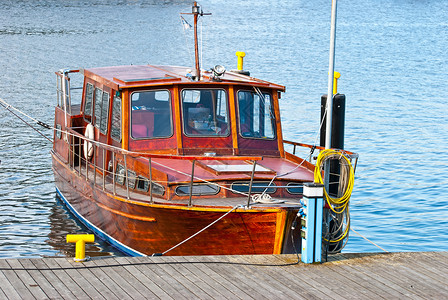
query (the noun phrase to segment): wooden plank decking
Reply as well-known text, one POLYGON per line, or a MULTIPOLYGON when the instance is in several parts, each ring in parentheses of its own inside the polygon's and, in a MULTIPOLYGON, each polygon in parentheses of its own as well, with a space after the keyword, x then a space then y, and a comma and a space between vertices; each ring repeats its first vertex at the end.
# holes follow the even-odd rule
POLYGON ((326 263, 309 265, 297 263, 297 257, 293 255, 171 257, 120 257, 95 259, 84 263, 76 263, 66 258, 20 259, 0 259, 0 299, 141 299, 145 298, 160 299, 400 299, 404 298, 419 299, 448 299, 448 252, 416 252, 418 253, 358 254, 344 254, 333 256, 326 263))

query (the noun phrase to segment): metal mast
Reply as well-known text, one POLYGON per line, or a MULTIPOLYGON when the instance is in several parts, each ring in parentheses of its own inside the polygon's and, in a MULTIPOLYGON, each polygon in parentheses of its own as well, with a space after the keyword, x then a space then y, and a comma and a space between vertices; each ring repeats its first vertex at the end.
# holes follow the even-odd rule
POLYGON ((337 3, 337 0, 332 0, 331 21, 330 49, 329 60, 328 82, 328 86, 326 108, 326 125, 325 148, 331 148, 332 126, 332 120, 333 98, 333 92, 334 70, 335 50, 336 28, 337 3))
POLYGON ((196 1, 193 4, 192 9, 192 13, 180 13, 182 14, 193 15, 194 19, 194 33, 195 53, 195 64, 196 76, 196 80, 200 80, 201 75, 200 68, 199 58, 198 39, 197 24, 199 16, 210 15, 212 14, 210 13, 203 13, 196 1))

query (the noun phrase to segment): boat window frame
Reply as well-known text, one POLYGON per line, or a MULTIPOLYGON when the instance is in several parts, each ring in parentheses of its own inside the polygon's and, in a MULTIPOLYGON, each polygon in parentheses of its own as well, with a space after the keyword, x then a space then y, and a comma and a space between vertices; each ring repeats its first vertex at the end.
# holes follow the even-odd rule
MULTIPOLYGON (((193 190, 191 194, 194 196, 211 196, 219 194, 221 192, 221 188, 219 185, 203 183, 194 183, 192 186, 193 190), (194 191, 195 187, 203 187, 201 186, 207 187, 211 187, 213 191, 213 192, 204 193, 196 192, 194 191)), ((190 195, 190 190, 189 190, 185 193, 181 193, 178 191, 182 188, 186 188, 190 189, 191 185, 185 184, 180 184, 175 187, 175 195, 180 197, 184 197, 190 195)))
MULTIPOLYGON (((252 184, 252 188, 251 192, 254 193, 260 193, 273 194, 277 192, 278 187, 275 182, 260 180, 258 181, 253 181, 252 184), (264 184, 260 186, 256 186, 260 184, 264 184)), ((235 194, 246 193, 248 193, 250 185, 250 181, 239 180, 232 182, 230 185, 231 192, 235 194), (243 186, 247 186, 247 190, 248 191, 235 188, 233 187, 236 185, 243 186)))
POLYGON ((100 133, 107 135, 109 130, 109 124, 110 104, 110 93, 103 90, 102 96, 101 99, 102 104, 101 109, 101 114, 99 126, 100 133), (104 102, 107 102, 107 108, 105 108, 104 102), (102 128, 104 124, 105 128, 102 128), (107 95, 107 97, 104 96, 107 95), (104 131, 102 130, 105 129, 104 131))
POLYGON ((141 175, 138 175, 137 178, 136 182, 135 187, 136 190, 144 192, 148 192, 150 184, 149 179, 141 175), (140 187, 140 183, 143 182, 143 187, 140 187))
POLYGON ((273 118, 271 118, 273 137, 271 138, 255 137, 243 136, 241 132, 240 103, 238 93, 241 92, 249 92, 254 94, 261 98, 255 90, 245 89, 239 89, 235 91, 235 98, 237 109, 237 116, 238 120, 237 122, 238 130, 238 134, 241 138, 253 140, 275 141, 277 138, 277 127, 275 114, 274 107, 274 99, 270 89, 268 93, 266 90, 260 90, 261 94, 265 94, 269 95, 270 99, 270 103, 271 113, 273 114, 273 118))
POLYGON ((289 194, 294 195, 303 195, 303 182, 289 182, 286 186, 286 190, 289 194), (301 186, 302 190, 301 192, 292 192, 291 189, 298 188, 300 188, 301 186))
POLYGON ((86 118, 87 117, 92 118, 92 110, 94 102, 94 95, 95 87, 92 83, 88 82, 86 82, 86 85, 84 93, 84 104, 83 113, 84 119, 87 121, 91 121, 86 118), (91 88, 90 102, 87 101, 88 97, 87 91, 88 92, 89 90, 89 85, 91 88), (90 111, 87 115, 86 110, 87 107, 89 107, 89 111, 90 111), (87 106, 88 102, 91 105, 87 106))
MULTIPOLYGON (((218 87, 202 87, 198 88, 188 87, 180 89, 179 93, 180 109, 182 118, 181 120, 182 134, 189 138, 228 138, 231 134, 231 130, 232 122, 231 124, 230 102, 228 88, 218 87), (186 90, 191 90, 195 91, 202 90, 220 90, 224 91, 224 95, 226 96, 226 101, 227 107, 226 105, 227 121, 227 135, 195 135, 187 134, 185 128, 184 104, 183 97, 183 92, 186 90)), ((191 103, 197 103, 196 101, 191 103)), ((186 102, 189 103, 191 102, 186 102)))
POLYGON ((103 91, 101 88, 97 87, 95 87, 94 97, 94 101, 92 119, 92 125, 99 129, 101 120, 102 103, 103 91), (98 103, 97 101, 97 91, 100 91, 101 96, 99 97, 98 98, 100 98, 100 100, 98 103), (99 116, 97 116, 97 109, 99 106, 99 116))
POLYGON ((112 139, 120 143, 121 143, 122 139, 122 97, 116 94, 112 97, 111 118, 110 135, 112 139), (117 137, 114 133, 115 125, 114 127, 115 107, 116 99, 120 99, 119 101, 119 105, 116 107, 119 107, 118 124, 117 129, 118 133, 117 137))
POLYGON ((137 141, 142 140, 166 139, 172 138, 174 134, 173 113, 173 104, 172 106, 173 96, 172 91, 169 89, 163 88, 159 88, 157 89, 153 89, 135 90, 130 93, 129 96, 128 100, 129 104, 129 137, 132 139, 137 141), (150 137, 145 137, 137 138, 132 136, 132 95, 135 93, 153 92, 157 92, 158 91, 167 91, 169 97, 168 101, 169 107, 170 129, 171 129, 170 135, 159 137, 160 136, 154 137, 156 136, 150 137))

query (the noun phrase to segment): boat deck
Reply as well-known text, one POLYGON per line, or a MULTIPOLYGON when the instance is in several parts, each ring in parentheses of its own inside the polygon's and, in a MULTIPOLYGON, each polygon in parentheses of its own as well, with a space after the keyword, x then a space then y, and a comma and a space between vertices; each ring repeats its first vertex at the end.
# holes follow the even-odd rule
MULTIPOLYGON (((201 197, 193 196, 192 201, 192 206, 203 207, 212 207, 229 209, 238 205, 247 206, 248 198, 246 197, 219 198, 211 196, 209 197, 201 197)), ((297 209, 301 207, 300 201, 301 197, 299 195, 293 198, 285 198, 273 197, 271 202, 251 202, 251 208, 258 208, 292 208, 297 209)), ((151 201, 149 193, 144 194, 137 192, 130 188, 128 193, 126 187, 115 183, 115 195, 125 198, 129 196, 130 199, 147 203, 151 201)), ((96 178, 93 169, 90 169, 87 175, 90 182, 95 182, 96 186, 101 189, 104 187, 104 190, 113 193, 114 187, 110 176, 106 176, 103 181, 102 175, 97 173, 96 178)), ((190 199, 181 199, 167 200, 153 195, 153 201, 155 204, 168 205, 188 205, 190 199)), ((80 169, 76 167, 75 172, 85 179, 86 176, 86 170, 84 165, 80 169)))
POLYGON ((317 299, 448 299, 448 252, 416 252, 418 253, 356 254, 342 254, 329 257, 329 262, 310 265, 298 263, 296 255, 224 256, 156 257, 128 257, 98 258, 82 263, 76 263, 67 258, 7 259, 0 259, 0 298, 5 299, 139 299, 146 298, 157 299, 317 299))

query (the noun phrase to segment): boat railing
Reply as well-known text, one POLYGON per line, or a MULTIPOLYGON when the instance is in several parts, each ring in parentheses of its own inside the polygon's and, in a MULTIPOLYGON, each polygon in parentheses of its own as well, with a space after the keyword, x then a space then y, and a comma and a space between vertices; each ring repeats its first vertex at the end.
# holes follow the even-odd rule
MULTIPOLYGON (((328 190, 331 195, 340 197, 345 189, 346 183, 346 175, 341 170, 337 159, 328 159, 330 164, 326 167, 329 171, 329 175, 327 178, 328 190)), ((296 153, 298 149, 306 151, 301 152, 299 156, 306 157, 305 160, 311 164, 316 165, 317 158, 319 153, 317 153, 326 149, 325 147, 307 144, 284 140, 284 143, 292 147, 292 155, 298 156, 296 153)), ((339 149, 332 149, 336 150, 345 156, 350 162, 353 167, 353 171, 355 172, 357 166, 359 155, 356 153, 350 151, 339 149)))
MULTIPOLYGON (((285 140, 283 142, 288 145, 292 145, 292 154, 296 156, 297 147, 301 147, 310 149, 310 151, 311 155, 308 155, 307 159, 311 162, 314 158, 312 154, 316 149, 320 151, 326 149, 325 147, 313 145, 285 140)), ((360 154, 346 150, 340 149, 336 149, 342 151, 346 157, 350 159, 351 161, 355 162, 355 167, 360 154)))
MULTIPOLYGON (((155 159, 166 159, 187 160, 192 162, 191 173, 184 173, 177 170, 173 170, 189 177, 189 185, 188 206, 193 206, 192 198, 193 194, 193 187, 195 182, 205 182, 209 184, 217 184, 195 176, 195 166, 197 161, 218 159, 214 156, 199 156, 159 154, 135 152, 119 148, 90 139, 75 130, 81 128, 68 128, 66 133, 69 138, 64 139, 67 143, 69 147, 69 164, 71 169, 75 171, 81 176, 85 176, 86 180, 93 180, 94 186, 101 185, 103 190, 111 192, 115 195, 123 196, 131 200, 131 188, 134 189, 138 183, 138 180, 142 181, 144 186, 148 185, 149 199, 150 203, 154 203, 154 191, 158 182, 154 178, 154 164, 162 165, 154 160, 155 159), (130 163, 129 158, 136 159, 142 161, 148 165, 148 173, 149 179, 142 177, 132 170, 129 170, 130 163), (125 196, 118 193, 123 182, 125 184, 124 191, 125 196), (117 170, 119 163, 122 163, 122 169, 117 170)), ((264 159, 260 156, 219 156, 219 160, 226 160, 252 162, 252 168, 247 197, 247 206, 250 206, 251 201, 252 189, 257 161, 264 159)))
MULTIPOLYGON (((73 73, 78 73, 81 71, 77 70, 62 69, 57 72, 55 72, 56 76, 56 81, 57 103, 58 107, 63 108, 66 113, 72 115, 72 110, 73 104, 77 104, 72 102, 73 98, 72 95, 72 91, 77 90, 82 91, 82 87, 71 87, 71 83, 72 79, 68 74, 73 73)), ((74 97, 80 101, 82 97, 80 91, 78 97, 74 97)))

